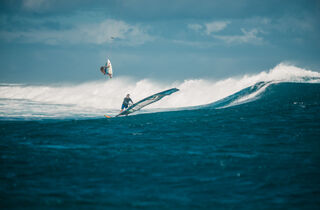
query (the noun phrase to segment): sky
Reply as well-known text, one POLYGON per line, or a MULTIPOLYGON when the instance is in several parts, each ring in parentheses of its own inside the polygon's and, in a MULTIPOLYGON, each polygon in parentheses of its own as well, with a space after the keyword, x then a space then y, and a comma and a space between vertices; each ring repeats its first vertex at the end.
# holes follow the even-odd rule
POLYGON ((43 83, 82 82, 98 80, 104 78, 98 68, 105 64, 107 57, 111 60, 115 77, 131 77, 139 79, 149 78, 161 81, 207 78, 218 79, 257 73, 272 68, 280 63, 286 63, 320 72, 320 0, 314 0, 189 0, 67 0, 0 0, 0 83, 43 83))

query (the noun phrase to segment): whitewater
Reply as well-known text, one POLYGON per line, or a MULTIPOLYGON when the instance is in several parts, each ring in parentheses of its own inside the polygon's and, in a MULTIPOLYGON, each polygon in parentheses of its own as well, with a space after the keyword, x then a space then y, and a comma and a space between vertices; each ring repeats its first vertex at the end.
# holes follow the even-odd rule
POLYGON ((200 79, 191 79, 169 83, 147 79, 142 79, 138 80, 126 77, 121 77, 105 80, 92 81, 79 84, 63 84, 41 85, 15 84, 0 84, 0 117, 5 118, 65 118, 100 117, 107 113, 112 114, 118 113, 124 96, 129 93, 134 102, 136 102, 152 94, 174 87, 178 88, 180 91, 153 104, 144 108, 140 113, 190 109, 196 107, 213 103, 263 81, 263 86, 240 98, 231 102, 223 107, 228 107, 247 102, 257 99, 262 92, 271 84, 284 82, 305 83, 320 83, 320 73, 287 64, 281 63, 272 69, 255 74, 227 78, 222 80, 200 79))

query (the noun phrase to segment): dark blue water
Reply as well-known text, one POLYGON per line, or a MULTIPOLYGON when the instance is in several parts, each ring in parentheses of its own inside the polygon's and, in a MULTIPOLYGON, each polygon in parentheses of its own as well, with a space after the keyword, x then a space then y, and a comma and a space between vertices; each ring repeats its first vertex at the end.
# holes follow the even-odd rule
POLYGON ((25 209, 191 209, 319 209, 320 205, 320 84, 283 83, 270 85, 258 100, 226 108, 216 109, 221 102, 193 110, 166 112, 135 115, 121 118, 36 120, 13 120, 1 119, 0 124, 0 164, 0 200, 2 209, 20 208, 25 209))

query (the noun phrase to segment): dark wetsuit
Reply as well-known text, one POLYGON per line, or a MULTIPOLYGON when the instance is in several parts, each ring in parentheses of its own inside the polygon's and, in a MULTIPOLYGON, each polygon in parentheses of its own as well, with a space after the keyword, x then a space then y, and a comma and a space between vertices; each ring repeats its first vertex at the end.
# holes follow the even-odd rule
POLYGON ((130 99, 132 98, 129 98, 125 97, 123 101, 123 103, 121 109, 127 108, 130 102, 132 103, 134 102, 130 99))

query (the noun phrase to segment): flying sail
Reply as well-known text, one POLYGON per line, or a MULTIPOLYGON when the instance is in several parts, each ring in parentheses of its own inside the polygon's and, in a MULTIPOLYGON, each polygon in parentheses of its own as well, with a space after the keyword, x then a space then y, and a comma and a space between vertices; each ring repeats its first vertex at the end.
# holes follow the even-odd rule
POLYGON ((112 68, 111 62, 108 58, 106 65, 107 66, 106 70, 107 74, 111 75, 111 77, 113 73, 112 68))
POLYGON ((164 97, 169 95, 175 92, 179 91, 180 90, 176 88, 172 88, 155 94, 145 98, 141 100, 136 103, 135 103, 127 109, 123 111, 117 115, 115 116, 127 115, 137 111, 146 106, 157 101, 158 101, 164 97))

